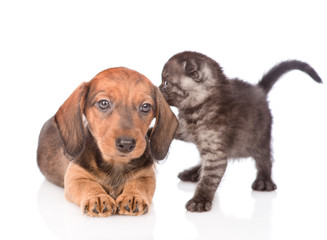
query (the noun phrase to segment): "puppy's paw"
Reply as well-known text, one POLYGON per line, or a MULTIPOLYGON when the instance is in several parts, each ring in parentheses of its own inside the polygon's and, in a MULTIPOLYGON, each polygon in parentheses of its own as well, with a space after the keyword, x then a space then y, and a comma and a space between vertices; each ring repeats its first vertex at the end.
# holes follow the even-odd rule
POLYGON ((203 212, 210 211, 212 206, 212 201, 207 200, 203 199, 192 198, 192 199, 187 202, 186 205, 186 209, 191 212, 203 212))
POLYGON ((277 189, 277 187, 275 183, 270 179, 266 179, 258 178, 253 182, 252 187, 252 189, 256 191, 273 191, 277 189))
POLYGON ((195 171, 192 169, 188 169, 181 172, 178 174, 178 178, 180 178, 180 180, 188 182, 198 182, 200 177, 199 171, 195 171))
POLYGON ((93 196, 87 199, 82 202, 81 206, 83 213, 89 216, 96 217, 106 217, 115 214, 116 209, 115 204, 115 200, 111 197, 108 195, 104 194, 100 194, 100 195, 93 196))
POLYGON ((150 207, 150 204, 148 200, 144 197, 140 195, 127 194, 123 194, 118 197, 116 201, 117 205, 117 213, 121 215, 128 215, 135 216, 145 214, 147 213, 150 207))

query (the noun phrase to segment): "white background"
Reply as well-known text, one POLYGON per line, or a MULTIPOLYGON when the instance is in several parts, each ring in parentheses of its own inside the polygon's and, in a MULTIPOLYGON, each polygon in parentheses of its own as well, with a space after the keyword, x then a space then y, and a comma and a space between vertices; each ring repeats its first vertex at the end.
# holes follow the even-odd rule
POLYGON ((194 184, 180 182, 177 177, 178 172, 197 163, 199 156, 195 146, 177 141, 172 143, 168 159, 158 166, 157 187, 152 208, 148 215, 140 217, 115 216, 101 219, 84 216, 79 208, 64 199, 63 190, 45 181, 36 164, 36 151, 39 132, 44 122, 53 115, 74 89, 83 81, 88 81, 99 72, 110 67, 124 66, 136 70, 145 75, 156 85, 160 84, 161 71, 164 64, 173 54, 186 50, 199 51, 217 60, 229 77, 239 77, 249 82, 256 83, 264 73, 281 60, 296 59, 308 61, 327 83, 327 38, 326 33, 327 15, 324 1, 189 1, 0 1, 0 102, 1 116, 0 120, 1 148, 0 201, 1 211, 0 239, 7 239, 261 239, 327 239, 327 150, 327 119, 326 115, 327 95, 326 85, 317 84, 305 74, 297 71, 285 75, 274 87, 268 96, 274 117, 273 134, 274 164, 273 177, 278 187, 277 191, 270 193, 252 192, 251 185, 256 175, 252 159, 231 162, 217 192, 211 212, 198 214, 185 212, 184 204, 191 198, 195 188, 194 184))

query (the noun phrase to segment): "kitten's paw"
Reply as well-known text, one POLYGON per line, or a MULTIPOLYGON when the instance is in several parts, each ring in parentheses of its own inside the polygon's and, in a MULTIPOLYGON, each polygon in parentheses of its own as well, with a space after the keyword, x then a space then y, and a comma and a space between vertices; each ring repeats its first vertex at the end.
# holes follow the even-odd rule
POLYGON ((264 179, 258 178, 253 182, 252 187, 252 189, 256 191, 273 191, 277 189, 277 187, 275 183, 270 179, 264 179))
POLYGON ((193 167, 192 169, 188 169, 183 171, 178 174, 178 179, 179 177, 182 181, 191 182, 198 182, 200 177, 199 170, 201 168, 194 169, 193 167))
POLYGON ((210 211, 212 206, 212 201, 196 199, 197 198, 193 198, 187 202, 186 205, 186 209, 191 212, 203 212, 210 211))

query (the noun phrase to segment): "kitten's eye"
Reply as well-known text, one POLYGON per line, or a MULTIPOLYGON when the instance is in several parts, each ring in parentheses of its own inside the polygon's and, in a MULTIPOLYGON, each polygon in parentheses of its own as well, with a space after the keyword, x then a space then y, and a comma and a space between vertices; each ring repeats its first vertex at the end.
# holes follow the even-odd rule
POLYGON ((168 81, 163 79, 162 84, 161 83, 160 88, 164 88, 168 86, 169 82, 168 84, 168 81))
POLYGON ((195 71, 191 73, 191 77, 196 80, 199 78, 199 73, 196 71, 195 71))
POLYGON ((148 113, 151 109, 152 105, 151 107, 151 104, 147 103, 144 103, 140 105, 139 110, 143 113, 148 113))
POLYGON ((108 100, 103 99, 97 102, 97 104, 98 108, 103 111, 106 111, 110 109, 110 104, 108 100))

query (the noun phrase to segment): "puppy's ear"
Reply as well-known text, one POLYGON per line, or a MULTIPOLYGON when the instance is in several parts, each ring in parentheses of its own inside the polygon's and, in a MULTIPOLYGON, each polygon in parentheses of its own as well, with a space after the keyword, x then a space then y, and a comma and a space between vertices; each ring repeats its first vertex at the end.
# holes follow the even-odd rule
POLYGON ((83 115, 85 103, 85 99, 87 92, 87 83, 82 83, 70 96, 63 104, 59 109, 55 115, 55 118, 59 132, 61 136, 66 152, 73 158, 77 157, 84 149, 86 136, 85 131, 83 120, 83 115))
POLYGON ((150 146, 151 152, 153 156, 156 160, 161 160, 165 158, 169 149, 170 144, 173 139, 178 126, 178 121, 176 117, 170 108, 159 89, 157 87, 155 88, 156 102, 155 115, 156 121, 151 133, 150 134, 150 146))

